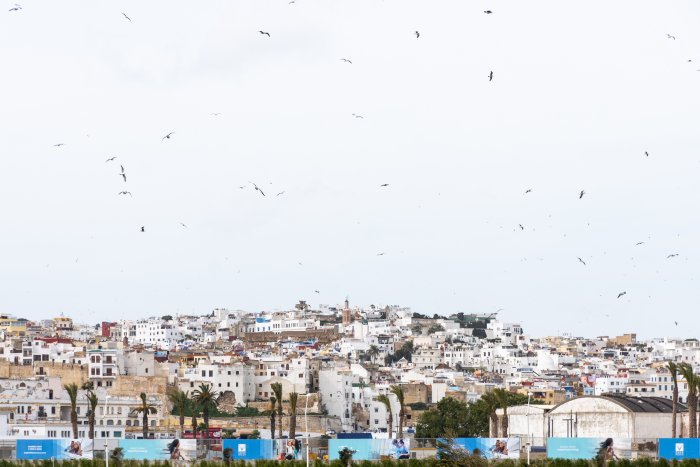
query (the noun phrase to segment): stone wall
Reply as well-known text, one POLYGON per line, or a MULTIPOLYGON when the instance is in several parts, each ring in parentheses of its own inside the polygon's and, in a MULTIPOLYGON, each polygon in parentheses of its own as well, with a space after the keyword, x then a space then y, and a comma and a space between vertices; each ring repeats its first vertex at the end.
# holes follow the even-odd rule
POLYGON ((87 366, 82 367, 76 364, 63 364, 51 362, 36 362, 35 366, 25 365, 14 365, 7 361, 0 361, 0 378, 21 379, 28 379, 42 374, 49 377, 60 377, 62 384, 70 384, 74 383, 80 386, 88 380, 88 373, 87 366))

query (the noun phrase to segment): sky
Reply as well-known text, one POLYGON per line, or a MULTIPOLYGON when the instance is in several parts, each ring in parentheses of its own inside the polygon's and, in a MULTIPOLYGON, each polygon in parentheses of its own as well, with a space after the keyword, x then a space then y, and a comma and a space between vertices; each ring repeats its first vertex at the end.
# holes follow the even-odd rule
POLYGON ((352 305, 401 305, 426 314, 499 312, 501 319, 522 324, 527 334, 615 335, 635 331, 642 337, 694 337, 700 293, 699 200, 700 154, 700 3, 693 1, 523 1, 301 0, 63 2, 24 0, 21 10, 9 12, 14 0, 0 14, 0 312, 35 320, 65 314, 84 323, 230 308, 253 311, 290 309, 299 300, 336 306, 348 296, 352 305))

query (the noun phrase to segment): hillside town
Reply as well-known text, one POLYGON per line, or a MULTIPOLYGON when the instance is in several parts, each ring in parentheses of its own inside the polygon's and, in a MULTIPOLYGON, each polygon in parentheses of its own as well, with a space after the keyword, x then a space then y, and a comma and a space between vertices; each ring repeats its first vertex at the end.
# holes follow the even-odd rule
POLYGON ((346 299, 343 305, 314 307, 302 300, 286 311, 258 312, 218 309, 201 316, 172 315, 83 325, 63 315, 50 320, 35 321, 8 315, 0 315, 0 435, 4 438, 86 438, 92 421, 96 438, 272 437, 275 429, 290 436, 331 437, 339 433, 370 432, 379 437, 394 434, 413 438, 420 416, 448 397, 471 405, 493 390, 502 389, 528 399, 525 405, 497 409, 487 435, 521 437, 536 445, 547 437, 606 436, 611 432, 624 438, 687 436, 693 428, 685 403, 694 396, 682 374, 669 372, 669 363, 696 369, 700 362, 700 341, 663 338, 639 341, 634 333, 617 336, 579 337, 574 335, 530 337, 520 323, 504 322, 495 314, 424 315, 400 306, 353 307, 346 299), (193 395, 205 385, 216 400, 216 414, 188 413, 184 424, 172 391, 193 395), (275 399, 286 416, 275 425, 275 399), (77 414, 78 433, 73 436, 71 416, 73 405, 77 414), (679 407, 670 409, 675 386, 679 407))

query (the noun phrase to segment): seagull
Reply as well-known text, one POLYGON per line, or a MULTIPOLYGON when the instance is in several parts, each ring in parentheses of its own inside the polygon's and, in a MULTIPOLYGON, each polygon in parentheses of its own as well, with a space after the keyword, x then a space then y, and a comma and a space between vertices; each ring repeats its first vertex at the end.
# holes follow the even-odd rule
POLYGON ((679 256, 679 254, 677 253, 673 254, 669 254, 667 257, 667 259, 670 258, 679 256))
POLYGON ((527 194, 531 192, 533 190, 531 189, 527 189, 525 192, 525 194, 527 194))
POLYGON ((123 12, 121 14, 130 22, 132 21, 130 17, 128 16, 123 12))
POLYGON ((171 132, 169 133, 162 138, 161 142, 166 139, 170 139, 172 134, 174 134, 174 132, 171 132))
POLYGON ((676 322, 675 320, 674 322, 677 327, 678 323, 677 320, 676 322))
POLYGON ((634 245, 637 246, 644 244, 646 242, 638 242, 634 245))
POLYGON ((114 156, 110 158, 109 158, 104 162, 107 163, 116 159, 118 157, 114 156))
POLYGON ((214 116, 218 116, 222 114, 219 112, 212 112, 211 115, 214 116))
POLYGON ((522 230, 524 230, 524 228, 522 224, 519 224, 519 228, 522 230))
POLYGON ((387 187, 390 185, 387 183, 383 183, 385 184, 381 184, 380 187, 387 187))
POLYGON ((579 257, 578 258, 578 259, 585 267, 586 263, 579 257))
POLYGON ((622 291, 624 292, 619 293, 617 297, 618 299, 625 295, 626 295, 626 291, 622 291))
POLYGON ((260 193, 263 195, 261 196, 265 196, 264 192, 254 183, 249 181, 249 183, 253 185, 255 189, 255 190, 260 191, 260 193))
POLYGON ((386 254, 383 252, 379 253, 378 252, 377 256, 382 256, 386 254))
POLYGON ((361 115, 352 113, 354 114, 352 114, 355 118, 359 118, 363 119, 365 118, 361 115))
POLYGON ((280 196, 284 194, 285 192, 286 191, 282 191, 278 193, 277 192, 276 196, 280 196))
POLYGON ((648 157, 649 157, 649 155, 648 151, 645 151, 645 156, 648 157))
POLYGON ((269 32, 264 32, 266 31, 259 30, 258 32, 263 35, 268 35, 266 36, 271 37, 269 32))
POLYGON ((66 145, 63 143, 57 143, 59 144, 54 144, 53 147, 60 147, 66 145))
POLYGON ((143 232, 145 232, 145 226, 141 226, 141 227, 140 231, 143 232))
POLYGON ((122 175, 124 172, 125 174, 125 171, 123 165, 120 165, 122 175))
POLYGON ((667 38, 675 40, 676 38, 676 37, 670 34, 667 34, 667 38))
POLYGON ((180 225, 184 227, 184 228, 188 228, 188 226, 182 222, 180 222, 180 225))
POLYGON ((487 14, 491 14, 494 13, 490 10, 485 10, 484 13, 487 14))
POLYGON ((352 64, 352 61, 348 59, 344 58, 341 58, 340 60, 350 64, 352 64))
POLYGON ((314 290, 315 293, 320 294, 320 291, 318 290, 314 290))
POLYGON ((127 180, 126 175, 125 173, 120 173, 122 174, 118 174, 123 177, 125 184, 127 180))
POLYGON ((489 78, 489 82, 492 81, 493 77, 493 71, 490 71, 489 78))
POLYGON ((585 192, 584 190, 581 190, 579 195, 579 199, 580 199, 584 196, 585 192))
POLYGON ((119 195, 125 195, 129 194, 128 195, 133 197, 134 196, 130 193, 132 192, 126 191, 122 191, 117 194, 119 195))
POLYGON ((416 30, 415 32, 416 38, 419 38, 420 36, 420 32, 416 30))
POLYGON ((18 4, 14 3, 15 6, 7 11, 11 12, 14 11, 18 11, 22 9, 22 6, 18 4))

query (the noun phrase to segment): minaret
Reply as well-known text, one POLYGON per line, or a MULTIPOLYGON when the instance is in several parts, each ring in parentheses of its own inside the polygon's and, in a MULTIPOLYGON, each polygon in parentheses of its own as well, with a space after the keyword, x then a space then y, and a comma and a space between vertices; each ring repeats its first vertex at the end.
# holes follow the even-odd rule
POLYGON ((342 314, 342 323, 344 326, 348 326, 352 321, 351 311, 349 307, 349 301, 347 297, 346 297, 342 314))

